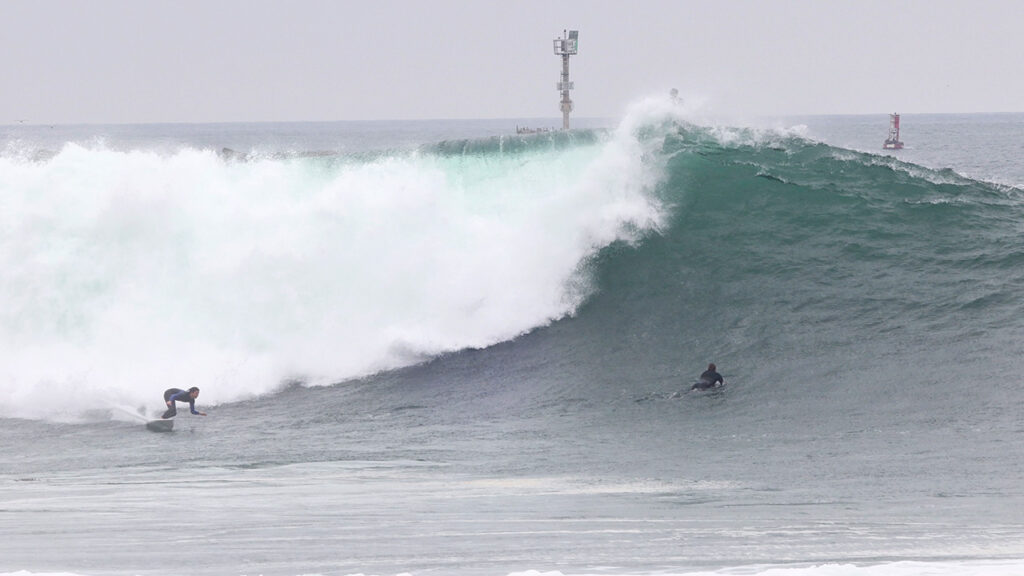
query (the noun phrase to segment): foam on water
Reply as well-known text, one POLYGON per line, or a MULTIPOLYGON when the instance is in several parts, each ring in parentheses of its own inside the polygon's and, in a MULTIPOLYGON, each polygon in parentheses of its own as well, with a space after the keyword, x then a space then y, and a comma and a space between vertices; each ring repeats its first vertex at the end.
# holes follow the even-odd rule
MULTIPOLYGON (((703 570, 672 572, 656 572, 657 576, 1018 576, 1024 569, 1024 560, 1018 559, 997 560, 932 562, 922 561, 902 561, 859 564, 847 563, 826 563, 789 566, 783 565, 758 565, 742 566, 712 570, 703 570)), ((598 573, 582 573, 529 569, 510 573, 506 576, 653 576, 647 573, 629 572, 619 572, 612 569, 598 573)), ((0 576, 90 576, 86 574, 64 572, 36 572, 19 571, 3 573, 0 576)), ((398 573, 393 576, 413 576, 409 573, 398 573)), ((363 572, 347 576, 366 576, 363 572)), ((304 574, 300 576, 320 576, 309 574, 304 574)))
MULTIPOLYGON (((1020 574, 1024 564, 1023 560, 986 560, 988 561, 932 562, 904 561, 867 564, 833 563, 814 564, 794 566, 777 566, 755 565, 706 571, 657 573, 661 576, 732 576, 736 575, 751 576, 1009 576, 1020 574)), ((528 571, 512 573, 508 576, 597 576, 591 574, 528 570, 528 571)), ((601 575, 628 576, 641 576, 634 573, 626 573, 608 572, 601 575)))
POLYGON ((204 387, 203 402, 224 402, 270 391, 284 382, 332 383, 416 362, 444 352, 495 344, 572 313, 591 290, 583 265, 588 257, 614 240, 634 238, 660 223, 663 210, 651 195, 661 176, 634 133, 622 129, 606 141, 557 151, 463 155, 402 153, 369 160, 339 158, 255 159, 245 162, 225 161, 212 151, 187 148, 167 153, 67 144, 51 159, 35 162, 15 153, 0 157, 0 265, 6 272, 0 280, 1 416, 68 419, 111 402, 131 406, 152 403, 166 387, 204 387))

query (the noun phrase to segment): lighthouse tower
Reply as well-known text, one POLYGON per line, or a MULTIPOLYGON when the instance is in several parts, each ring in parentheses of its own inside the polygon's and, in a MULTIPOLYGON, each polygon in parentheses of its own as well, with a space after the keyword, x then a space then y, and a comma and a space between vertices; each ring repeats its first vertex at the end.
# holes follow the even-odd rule
POLYGON ((563 37, 554 39, 554 54, 562 56, 562 66, 561 81, 557 84, 557 88, 561 93, 561 97, 560 107, 563 117, 563 129, 569 129, 569 115, 573 108, 573 103, 570 97, 570 91, 574 88, 574 84, 569 79, 569 56, 577 54, 578 44, 578 31, 572 30, 570 31, 563 31, 563 37))

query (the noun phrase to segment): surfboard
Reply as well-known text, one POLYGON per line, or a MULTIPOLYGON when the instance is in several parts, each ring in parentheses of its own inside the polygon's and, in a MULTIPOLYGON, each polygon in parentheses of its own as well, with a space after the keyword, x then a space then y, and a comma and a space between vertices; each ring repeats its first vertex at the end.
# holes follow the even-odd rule
POLYGON ((146 423, 146 428, 151 431, 158 432, 169 432, 173 430, 174 419, 159 419, 157 420, 153 420, 146 423))

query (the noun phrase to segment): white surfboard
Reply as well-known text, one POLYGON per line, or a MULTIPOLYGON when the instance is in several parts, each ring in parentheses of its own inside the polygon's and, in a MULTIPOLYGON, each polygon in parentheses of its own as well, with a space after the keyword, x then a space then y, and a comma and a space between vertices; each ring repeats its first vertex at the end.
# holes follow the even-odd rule
POLYGON ((146 423, 146 428, 151 431, 158 432, 169 432, 173 430, 174 420, 172 419, 156 419, 158 420, 153 420, 146 423))

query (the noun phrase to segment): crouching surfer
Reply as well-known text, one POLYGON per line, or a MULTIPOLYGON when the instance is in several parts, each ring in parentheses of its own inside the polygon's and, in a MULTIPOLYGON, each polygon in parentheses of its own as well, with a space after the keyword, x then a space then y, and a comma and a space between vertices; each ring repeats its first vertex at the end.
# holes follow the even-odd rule
POLYGON ((715 363, 709 363, 707 370, 702 373, 699 379, 691 388, 691 390, 704 390, 726 385, 722 376, 717 371, 715 363))
POLYGON ((176 402, 189 402, 190 412, 195 415, 206 416, 206 413, 195 410, 195 400, 199 394, 199 387, 193 387, 187 390, 173 388, 169 389, 164 392, 164 399, 168 409, 162 416, 163 419, 173 418, 176 414, 176 402))

